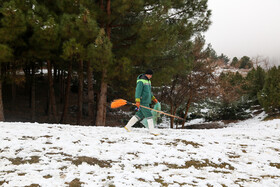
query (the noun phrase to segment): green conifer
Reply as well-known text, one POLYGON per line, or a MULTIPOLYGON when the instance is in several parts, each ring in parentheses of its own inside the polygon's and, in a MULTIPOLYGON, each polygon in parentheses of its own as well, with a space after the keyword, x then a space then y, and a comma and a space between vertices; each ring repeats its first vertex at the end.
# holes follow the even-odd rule
POLYGON ((267 75, 265 80, 264 87, 258 94, 258 99, 261 104, 265 109, 268 112, 275 112, 280 110, 280 67, 278 67, 278 68, 274 66, 267 72, 267 75))

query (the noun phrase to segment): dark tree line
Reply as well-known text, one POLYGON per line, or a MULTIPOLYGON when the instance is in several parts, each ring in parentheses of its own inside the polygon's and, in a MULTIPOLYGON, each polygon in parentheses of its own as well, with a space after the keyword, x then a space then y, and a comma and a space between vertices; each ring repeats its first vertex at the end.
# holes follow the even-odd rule
POLYGON ((5 90, 6 93, 12 93, 12 106, 16 105, 18 94, 23 90, 16 90, 25 88, 29 94, 30 120, 35 121, 39 107, 36 101, 46 100, 46 112, 49 121, 65 123, 69 115, 69 103, 74 100, 70 90, 77 85, 76 124, 80 123, 83 117, 83 105, 87 103, 87 115, 95 125, 102 126, 106 124, 107 103, 115 96, 132 98, 134 90, 136 76, 147 68, 153 69, 156 73, 153 85, 161 86, 171 84, 173 79, 178 74, 188 73, 196 60, 192 54, 195 45, 192 39, 208 29, 210 22, 210 12, 207 6, 207 0, 197 0, 193 1, 179 0, 156 1, 142 0, 129 1, 117 0, 83 0, 79 1, 73 0, 31 0, 27 1, 17 0, 2 0, 0 4, 0 61, 1 65, 0 110, 0 121, 5 120, 2 96, 2 84, 6 85, 11 91, 5 90), (37 98, 42 96, 36 94, 41 89, 45 89, 44 82, 39 80, 41 76, 47 81, 46 98, 37 98), (47 77, 36 73, 47 69, 47 77))

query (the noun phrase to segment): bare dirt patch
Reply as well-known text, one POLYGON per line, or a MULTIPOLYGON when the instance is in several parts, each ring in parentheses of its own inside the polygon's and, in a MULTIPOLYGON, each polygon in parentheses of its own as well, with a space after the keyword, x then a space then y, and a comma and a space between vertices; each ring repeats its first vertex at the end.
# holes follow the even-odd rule
POLYGON ((25 173, 18 173, 18 176, 25 176, 27 174, 25 173))
POLYGON ((188 141, 180 139, 175 139, 175 141, 174 142, 166 143, 166 145, 168 145, 177 146, 180 142, 186 145, 187 147, 187 145, 191 145, 195 148, 198 148, 203 145, 190 141, 188 141))
POLYGON ((63 166, 63 167, 58 168, 61 170, 67 169, 67 166, 63 166))
POLYGON ((70 186, 68 187, 78 187, 83 186, 81 185, 85 183, 81 182, 80 183, 80 179, 77 179, 77 178, 73 180, 69 183, 64 183, 70 186))
POLYGON ((47 135, 43 135, 45 136, 40 136, 40 138, 52 138, 54 136, 47 135))
POLYGON ((27 136, 22 136, 22 137, 18 139, 20 140, 27 140, 31 139, 32 140, 36 140, 36 138, 35 137, 27 136))
POLYGON ((84 157, 79 157, 75 159, 73 159, 69 158, 63 160, 70 161, 75 165, 77 166, 82 164, 84 162, 90 165, 98 165, 102 168, 110 168, 111 166, 111 161, 100 160, 96 158, 89 157, 83 156, 84 157))
POLYGON ((22 147, 21 149, 17 149, 15 152, 16 155, 24 149, 22 147))
POLYGON ((265 178, 270 178, 275 179, 280 178, 280 176, 274 175, 263 175, 260 177, 265 178))
POLYGON ((218 129, 226 127, 224 126, 226 125, 215 122, 211 122, 213 123, 208 123, 194 124, 187 126, 184 127, 184 129, 218 129))
POLYGON ((39 163, 39 157, 37 156, 31 156, 31 158, 26 160, 23 160, 25 159, 19 157, 13 158, 7 158, 8 160, 12 162, 13 165, 15 165, 28 164, 26 163, 32 164, 39 163))
POLYGON ((126 154, 133 155, 138 158, 139 157, 138 154, 139 152, 134 153, 136 152, 129 152, 126 154))
POLYGON ((46 175, 42 177, 46 179, 48 179, 53 177, 50 175, 46 175))
POLYGON ((185 169, 189 168, 193 166, 194 168, 199 169, 205 167, 210 167, 224 169, 234 170, 234 167, 227 163, 216 164, 212 162, 211 162, 207 159, 205 159, 201 161, 196 160, 192 160, 185 162, 185 165, 179 166, 175 164, 164 163, 168 168, 175 169, 185 169))
POLYGON ((162 185, 160 186, 167 187, 168 185, 168 183, 165 183, 163 179, 160 177, 154 180, 162 185))
POLYGON ((74 144, 78 144, 82 142, 79 140, 75 141, 73 141, 74 144))
POLYGON ((240 158, 240 155, 234 154, 236 153, 228 152, 227 154, 229 158, 240 158))
POLYGON ((280 119, 280 114, 278 113, 273 113, 269 114, 266 118, 265 116, 264 121, 267 121, 275 119, 280 119))
POLYGON ((0 181, 0 185, 4 185, 2 184, 6 183, 8 184, 10 182, 8 182, 4 180, 5 181, 0 181))
POLYGON ((71 157, 73 156, 62 152, 48 152, 44 154, 49 155, 55 155, 59 154, 63 156, 70 157, 71 157))
POLYGON ((143 142, 143 144, 150 145, 154 145, 152 143, 148 142, 143 142))
POLYGON ((29 185, 24 187, 40 187, 40 185, 38 184, 33 184, 29 185))
POLYGON ((270 166, 275 167, 278 169, 280 169, 280 163, 270 163, 270 166))
MULTIPOLYGON (((186 164, 182 165, 172 164, 164 162, 162 163, 154 163, 153 166, 157 166, 162 164, 167 166, 170 169, 187 169, 191 167, 193 167, 197 169, 200 169, 204 167, 212 167, 216 169, 223 169, 234 170, 234 167, 232 166, 228 163, 222 162, 224 163, 216 164, 214 163, 209 161, 208 159, 205 159, 201 161, 195 160, 191 160, 184 163, 186 164)), ((144 167, 148 167, 152 165, 148 164, 137 164, 133 166, 137 169, 141 169, 144 167)), ((220 172, 218 173, 222 173, 226 171, 219 171, 220 172)), ((216 170, 214 171, 218 171, 219 170, 216 170)))

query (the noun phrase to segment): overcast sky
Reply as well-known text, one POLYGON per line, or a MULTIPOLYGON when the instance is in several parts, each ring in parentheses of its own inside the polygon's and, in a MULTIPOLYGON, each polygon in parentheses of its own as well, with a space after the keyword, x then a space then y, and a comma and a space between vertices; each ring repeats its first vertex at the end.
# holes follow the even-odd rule
POLYGON ((280 65, 280 0, 208 0, 208 5, 212 12, 212 16, 211 18, 212 24, 209 29, 205 34, 206 42, 212 44, 212 46, 219 56, 222 53, 226 55, 232 59, 235 56, 239 58, 243 56, 248 56, 252 58, 257 56, 268 57, 272 63, 280 65))

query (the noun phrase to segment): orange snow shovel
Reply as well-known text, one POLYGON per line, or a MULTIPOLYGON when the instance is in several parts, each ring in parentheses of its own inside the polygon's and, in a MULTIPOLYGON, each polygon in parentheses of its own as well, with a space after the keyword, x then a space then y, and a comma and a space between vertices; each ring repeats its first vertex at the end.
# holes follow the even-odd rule
MULTIPOLYGON (((112 101, 111 104, 111 108, 118 108, 127 104, 135 105, 136 107, 136 104, 131 102, 129 102, 123 99, 116 99, 112 101)), ((182 120, 186 120, 182 118, 177 116, 173 115, 157 110, 144 106, 140 105, 140 107, 142 107, 156 112, 172 117, 182 120)))

